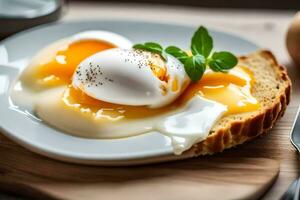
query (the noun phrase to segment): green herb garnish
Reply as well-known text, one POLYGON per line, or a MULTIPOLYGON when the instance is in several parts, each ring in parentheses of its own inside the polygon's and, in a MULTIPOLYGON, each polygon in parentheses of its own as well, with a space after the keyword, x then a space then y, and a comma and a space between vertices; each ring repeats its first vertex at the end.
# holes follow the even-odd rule
POLYGON ((202 55, 206 58, 209 56, 213 48, 213 40, 211 36, 209 34, 207 30, 207 29, 202 26, 201 26, 194 34, 191 41, 191 50, 193 55, 201 54, 202 55))
POLYGON ((138 49, 144 50, 147 51, 161 55, 164 60, 167 60, 167 55, 165 55, 165 53, 161 45, 157 43, 151 42, 147 42, 143 44, 137 44, 133 46, 133 48, 138 49))
POLYGON ((185 62, 189 57, 187 53, 179 48, 175 46, 170 46, 166 48, 165 51, 167 53, 174 56, 175 57, 183 63, 185 63, 185 62))
POLYGON ((213 48, 213 39, 205 27, 200 26, 193 36, 191 40, 191 55, 190 56, 183 50, 175 46, 169 46, 164 50, 161 45, 153 42, 149 42, 142 44, 137 44, 133 46, 133 48, 147 51, 159 54, 164 60, 167 60, 167 54, 171 55, 178 59, 184 66, 185 70, 191 81, 195 82, 199 81, 202 77, 205 71, 207 66, 212 70, 216 72, 226 72, 236 66, 238 62, 236 56, 229 52, 225 51, 216 52, 212 52, 213 48))

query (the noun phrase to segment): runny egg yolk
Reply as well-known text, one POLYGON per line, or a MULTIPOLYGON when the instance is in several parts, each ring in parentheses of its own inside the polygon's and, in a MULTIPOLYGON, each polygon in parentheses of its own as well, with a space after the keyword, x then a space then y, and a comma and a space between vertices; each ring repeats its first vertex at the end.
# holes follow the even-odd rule
POLYGON ((251 94, 251 90, 255 80, 251 71, 244 67, 238 66, 232 70, 227 73, 216 72, 208 71, 202 78, 199 82, 194 84, 190 84, 186 90, 181 97, 184 102, 191 98, 196 94, 203 96, 208 99, 215 101, 227 106, 228 111, 225 114, 227 115, 253 111, 257 110, 260 106, 258 101, 251 94))
POLYGON ((113 121, 118 120, 124 118, 128 119, 141 118, 141 114, 144 117, 148 117, 167 112, 171 110, 174 105, 170 105, 159 109, 150 109, 145 106, 133 106, 114 104, 98 100, 91 97, 87 95, 79 89, 75 89, 70 84, 63 94, 62 101, 66 109, 75 109, 83 114, 87 114, 88 117, 92 115, 94 119, 106 120, 113 121))
MULTIPOLYGON (((251 90, 254 83, 254 78, 250 70, 244 67, 238 66, 226 73, 219 73, 207 71, 199 82, 190 84, 180 97, 176 101, 169 105, 162 108, 154 109, 150 109, 145 106, 127 106, 109 103, 95 99, 87 95, 80 90, 74 88, 70 85, 73 73, 80 62, 97 52, 107 49, 114 48, 112 44, 101 41, 93 40, 83 40, 71 44, 56 53, 55 57, 49 61, 39 66, 38 73, 38 79, 48 86, 55 87, 62 85, 67 86, 62 97, 62 102, 67 109, 73 109, 88 116, 92 116, 95 119, 107 120, 111 121, 118 120, 125 118, 129 119, 136 118, 146 117, 168 112, 184 104, 194 96, 199 95, 227 106, 228 110, 225 114, 228 115, 257 110, 260 106, 257 100, 251 94, 251 90)), ((150 66, 153 73, 156 77, 163 81, 168 81, 168 77, 165 63, 160 59, 153 58, 150 66)), ((181 87, 175 77, 172 83, 171 90, 176 91, 181 87)))
POLYGON ((62 48, 61 50, 57 51, 53 58, 46 62, 41 64, 38 68, 37 74, 37 78, 40 84, 47 86, 56 86, 64 84, 68 84, 71 83, 71 79, 74 72, 77 67, 81 61, 90 56, 100 51, 116 47, 112 44, 103 41, 97 40, 82 40, 80 41, 74 42, 62 48))
POLYGON ((160 56, 156 54, 152 54, 152 56, 148 59, 150 59, 150 63, 149 64, 153 74, 159 79, 162 81, 168 81, 167 78, 168 80, 167 72, 167 68, 165 62, 160 56))

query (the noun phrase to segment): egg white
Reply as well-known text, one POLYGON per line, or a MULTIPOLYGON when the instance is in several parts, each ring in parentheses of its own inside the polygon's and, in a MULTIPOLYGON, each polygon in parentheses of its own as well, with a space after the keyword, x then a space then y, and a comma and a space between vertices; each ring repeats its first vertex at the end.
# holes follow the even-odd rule
POLYGON ((124 49, 116 48, 100 52, 89 57, 79 64, 78 68, 74 74, 72 83, 75 88, 79 88, 88 95, 96 99, 116 104, 138 106, 148 106, 152 108, 162 107, 174 101, 184 90, 190 81, 186 73, 185 73, 183 64, 175 58, 169 55, 167 58, 166 65, 168 80, 168 82, 163 81, 154 75, 147 61, 151 53, 142 51, 138 51, 131 49, 124 49), (172 84, 175 78, 179 87, 177 91, 172 91, 172 84), (162 86, 165 88, 163 92, 162 86))

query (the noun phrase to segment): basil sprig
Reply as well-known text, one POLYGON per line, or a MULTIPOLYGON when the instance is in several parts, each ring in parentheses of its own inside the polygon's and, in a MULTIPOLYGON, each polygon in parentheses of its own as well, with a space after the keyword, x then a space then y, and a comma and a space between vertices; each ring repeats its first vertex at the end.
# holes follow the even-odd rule
POLYGON ((184 66, 185 70, 191 81, 195 82, 199 81, 202 77, 205 71, 207 65, 212 70, 216 72, 226 72, 236 66, 238 62, 236 56, 231 53, 226 51, 212 52, 213 48, 213 39, 205 27, 200 26, 193 36, 191 40, 191 55, 190 56, 183 50, 175 46, 169 46, 164 50, 161 45, 153 42, 149 42, 142 44, 137 44, 132 47, 134 48, 144 50, 159 54, 163 59, 167 60, 167 54, 171 55, 178 59, 184 66))
POLYGON ((139 49, 147 51, 161 55, 161 57, 165 60, 167 60, 167 56, 162 47, 160 44, 152 42, 147 42, 143 44, 135 44, 132 48, 139 49))

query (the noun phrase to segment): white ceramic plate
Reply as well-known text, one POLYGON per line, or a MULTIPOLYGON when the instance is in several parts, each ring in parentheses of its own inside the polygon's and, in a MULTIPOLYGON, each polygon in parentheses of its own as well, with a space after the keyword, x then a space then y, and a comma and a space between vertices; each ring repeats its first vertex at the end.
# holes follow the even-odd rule
MULTIPOLYGON (((183 159, 189 155, 177 156, 173 156, 170 140, 166 137, 158 133, 153 132, 138 136, 121 139, 108 140, 92 139, 86 139, 68 135, 47 125, 33 115, 32 108, 23 108, 15 104, 10 98, 10 89, 16 79, 28 62, 31 57, 42 48, 54 41, 85 30, 106 30, 118 33, 128 38, 134 42, 152 41, 156 41, 164 45, 172 44, 184 48, 188 48, 190 38, 196 28, 187 26, 155 23, 126 21, 86 21, 78 22, 60 23, 42 26, 22 32, 3 41, 0 45, 0 122, 1 132, 21 145, 35 152, 60 160, 85 164, 112 165, 124 165, 145 163, 178 159, 183 159)), ((217 31, 209 30, 213 36, 216 49, 228 50, 238 54, 243 54, 248 53, 257 49, 256 45, 248 41, 237 36, 217 31)))

